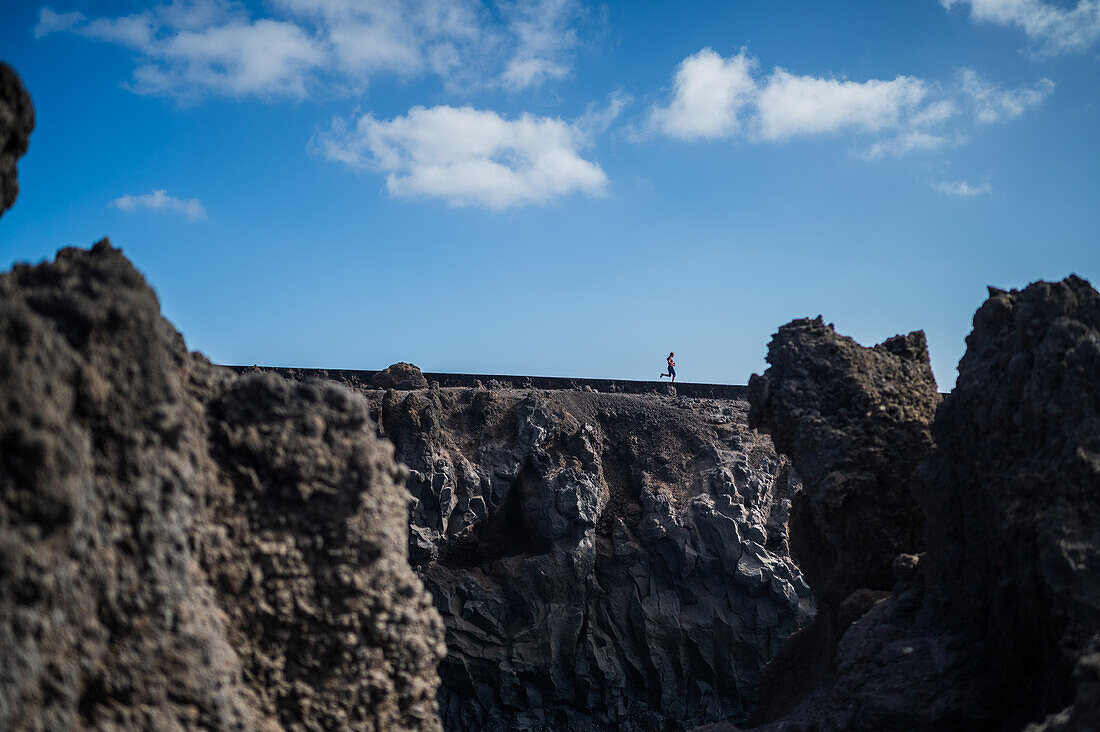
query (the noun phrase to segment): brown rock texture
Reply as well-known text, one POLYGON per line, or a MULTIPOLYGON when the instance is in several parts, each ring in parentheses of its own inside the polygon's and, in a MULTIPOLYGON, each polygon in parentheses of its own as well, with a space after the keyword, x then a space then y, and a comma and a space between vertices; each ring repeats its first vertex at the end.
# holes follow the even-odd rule
MULTIPOLYGON (((956 387, 940 406, 932 430, 936 447, 905 484, 914 486, 925 515, 926 551, 921 557, 902 554, 892 563, 896 584, 889 598, 876 604, 847 630, 837 646, 832 683, 771 726, 775 729, 1019 729, 1032 722, 1036 729, 1097 729, 1097 636, 1100 620, 1100 296, 1086 281, 1072 276, 1060 283, 1038 282, 1021 291, 994 291, 976 314, 956 387)), ((799 452, 814 453, 818 444, 787 445, 800 465, 799 452)))
POLYGON ((17 161, 27 151, 30 135, 35 125, 35 112, 29 96, 16 72, 8 65, 0 62, 0 216, 14 204, 19 190, 17 175, 17 161))
POLYGON ((402 485, 407 473, 393 462, 392 447, 377 438, 365 401, 349 390, 326 382, 295 384, 269 374, 238 377, 187 351, 179 334, 161 317, 156 296, 123 255, 103 240, 91 250, 63 249, 54 262, 34 267, 19 265, 0 277, 0 659, 0 729, 438 729, 435 667, 443 651, 440 619, 406 561, 408 499, 402 485))

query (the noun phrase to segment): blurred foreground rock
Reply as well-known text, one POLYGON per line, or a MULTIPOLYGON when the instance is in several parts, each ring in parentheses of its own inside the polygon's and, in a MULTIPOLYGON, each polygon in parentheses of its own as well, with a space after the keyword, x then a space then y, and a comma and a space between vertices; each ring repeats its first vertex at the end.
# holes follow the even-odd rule
POLYGON ((91 250, 63 249, 53 263, 17 267, 0 277, 0 668, 0 729, 313 729, 438 730, 436 665, 443 652, 440 618, 406 560, 408 499, 390 445, 378 439, 363 398, 327 381, 297 384, 267 373, 238 377, 187 351, 179 334, 161 316, 155 294, 121 253, 103 240, 91 250))
POLYGON ((28 150, 29 136, 35 125, 35 112, 29 96, 16 72, 8 65, 0 62, 0 216, 14 204, 19 190, 17 175, 17 160, 28 150))

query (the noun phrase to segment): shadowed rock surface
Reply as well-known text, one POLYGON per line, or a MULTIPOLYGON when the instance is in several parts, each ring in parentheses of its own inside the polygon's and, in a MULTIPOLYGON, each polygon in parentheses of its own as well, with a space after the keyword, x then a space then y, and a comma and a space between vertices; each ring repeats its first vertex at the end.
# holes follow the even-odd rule
POLYGON ((324 382, 296 384, 270 374, 237 377, 186 351, 182 338, 160 314, 156 296, 122 254, 103 241, 90 250, 62 249, 54 263, 17 267, 0 277, 0 659, 0 729, 438 729, 435 666, 443 651, 440 619, 406 561, 408 500, 389 444, 377 439, 365 400, 348 389, 324 382))
MULTIPOLYGON (((916 492, 925 514, 927 552, 921 557, 901 555, 894 561, 895 587, 889 598, 875 605, 843 634, 835 655, 835 684, 772 726, 776 729, 1019 729, 1032 721, 1038 730, 1097 729, 1097 642, 1100 614, 1100 296, 1086 281, 1073 276, 1059 283, 1038 282, 1021 291, 994 291, 976 314, 955 390, 942 402, 932 430, 937 447, 915 473, 916 492)), ((818 444, 788 445, 797 466, 817 459, 818 444)), ((792 518, 792 548, 797 544, 792 518)))
POLYGON ((799 485, 768 440, 747 429, 745 401, 507 388, 433 388, 414 391, 365 391, 385 436, 395 442, 398 459, 412 469, 407 483, 415 501, 411 516, 410 555, 447 626, 448 655, 440 667, 443 726, 453 730, 558 729, 654 729, 744 716, 754 700, 760 670, 788 635, 810 620, 813 604, 808 588, 786 553, 787 498, 799 485))
POLYGON ((35 126, 35 114, 31 100, 18 75, 9 65, 0 62, 0 216, 15 203, 18 192, 17 161, 28 150, 29 136, 35 126))
POLYGON ((891 566, 897 554, 918 552, 923 544, 923 514, 912 492, 912 471, 931 449, 930 424, 940 399, 930 366, 924 334, 918 331, 866 349, 817 318, 797 320, 780 328, 768 345, 769 370, 750 379, 750 424, 770 432, 778 450, 790 455, 805 488, 794 496, 790 524, 791 553, 818 599, 818 614, 812 626, 790 640, 766 674, 761 703, 753 715, 760 722, 777 717, 832 678, 831 660, 838 640, 848 626, 888 593, 895 581, 891 566))

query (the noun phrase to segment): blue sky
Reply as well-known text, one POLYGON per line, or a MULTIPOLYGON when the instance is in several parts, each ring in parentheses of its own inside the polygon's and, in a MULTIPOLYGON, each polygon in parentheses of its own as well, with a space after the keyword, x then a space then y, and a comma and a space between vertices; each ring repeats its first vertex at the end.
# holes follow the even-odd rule
POLYGON ((1096 283, 1100 270, 1100 0, 901 0, 887 3, 778 0, 577 3, 573 0, 273 0, 257 3, 204 0, 163 4, 50 0, 49 4, 9 2, 0 7, 0 57, 17 67, 35 100, 39 123, 20 167, 21 197, 0 223, 0 264, 47 259, 62 245, 87 246, 106 234, 145 272, 189 346, 222 363, 376 369, 402 359, 436 371, 653 379, 674 349, 681 380, 741 383, 761 369, 769 335, 791 318, 820 315, 866 345, 921 327, 928 333, 936 379, 950 389, 974 309, 986 298, 985 286, 1014 287, 1075 272, 1096 283))

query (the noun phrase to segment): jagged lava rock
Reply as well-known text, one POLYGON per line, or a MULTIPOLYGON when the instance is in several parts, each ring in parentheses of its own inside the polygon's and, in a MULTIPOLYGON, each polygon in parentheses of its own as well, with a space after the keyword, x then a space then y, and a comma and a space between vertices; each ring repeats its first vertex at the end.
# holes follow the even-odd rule
POLYGON ((363 398, 332 383, 295 384, 267 374, 237 377, 186 351, 182 338, 160 314, 157 297, 122 254, 103 240, 90 251, 63 249, 52 264, 19 265, 0 277, 0 659, 0 729, 438 729, 435 666, 443 650, 440 618, 405 561, 407 497, 389 445, 377 439, 363 398))
POLYGON ((919 331, 867 348, 840 334, 819 318, 794 321, 780 328, 769 345, 767 359, 770 366, 763 376, 753 375, 750 380, 750 424, 767 429, 780 452, 790 455, 805 487, 795 501, 791 541, 793 554, 819 598, 838 605, 858 588, 889 590, 893 584, 891 565, 896 554, 918 550, 922 546, 923 516, 910 487, 912 470, 931 450, 930 425, 940 399, 930 366, 924 334, 919 331))
POLYGON ((1097 703, 1100 608, 1100 296, 1086 281, 1072 276, 1060 283, 1038 282, 1021 291, 994 291, 976 314, 955 389, 943 401, 933 426, 936 448, 915 472, 914 484, 926 517, 926 553, 921 557, 902 555, 893 563, 897 583, 890 597, 875 605, 849 628, 837 646, 834 684, 812 704, 795 709, 769 729, 965 730, 1002 729, 1096 730, 1100 719, 1097 703))
POLYGON ((29 136, 35 126, 35 114, 31 100, 18 75, 9 65, 0 62, 0 216, 15 203, 18 192, 17 161, 28 150, 29 136))
POLYGON ((753 714, 756 721, 776 719, 815 691, 821 695, 833 676, 832 660, 837 641, 848 626, 894 587, 892 564, 897 554, 918 552, 923 544, 923 514, 912 491, 912 471, 933 447, 929 428, 939 400, 922 331, 896 337, 869 349, 840 334, 819 318, 796 320, 780 328, 769 343, 767 372, 750 377, 750 423, 770 432, 778 450, 790 456, 803 482, 803 490, 794 496, 789 529, 791 552, 818 599, 818 614, 813 625, 792 638, 765 673, 761 703, 753 714))
POLYGON ((808 588, 786 552, 786 505, 798 483, 766 438, 746 429, 744 401, 598 393, 580 390, 437 388, 414 391, 367 392, 383 434, 395 443, 399 460, 411 468, 408 485, 415 501, 411 516, 410 557, 431 593, 447 627, 448 656, 441 665, 441 715, 450 730, 649 729, 744 716, 753 703, 760 670, 788 635, 809 621, 814 604, 808 588))

